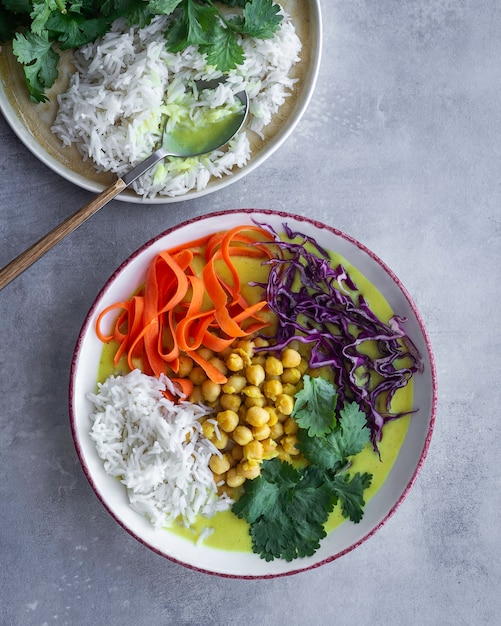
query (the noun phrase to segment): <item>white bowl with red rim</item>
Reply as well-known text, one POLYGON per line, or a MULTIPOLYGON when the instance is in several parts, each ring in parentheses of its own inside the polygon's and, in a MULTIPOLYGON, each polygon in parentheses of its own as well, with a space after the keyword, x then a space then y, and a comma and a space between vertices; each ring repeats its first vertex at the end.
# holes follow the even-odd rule
POLYGON ((360 242, 332 227, 302 216, 261 209, 242 209, 215 213, 189 220, 162 233, 143 245, 116 270, 103 287, 92 305, 80 332, 72 360, 69 393, 71 427, 77 453, 86 476, 102 504, 121 526, 140 542, 158 554, 187 567, 215 575, 239 578, 265 578, 295 574, 332 561, 352 550, 373 535, 398 508, 413 485, 426 456, 434 426, 437 397, 437 384, 433 353, 423 321, 413 300, 398 278, 384 262, 360 242), (268 563, 254 553, 229 551, 198 545, 168 531, 155 529, 148 521, 129 506, 125 487, 106 473, 90 436, 90 415, 92 406, 86 395, 95 389, 102 344, 94 332, 97 315, 110 304, 127 299, 144 280, 146 269, 159 251, 199 238, 203 234, 208 234, 243 224, 251 224, 255 221, 267 223, 280 233, 284 221, 292 229, 313 237, 322 247, 342 255, 373 283, 395 312, 407 319, 405 327, 410 338, 420 353, 423 361, 423 371, 414 375, 414 410, 405 439, 387 479, 365 506, 363 519, 357 525, 347 521, 327 535, 314 555, 289 562, 279 559, 268 563))

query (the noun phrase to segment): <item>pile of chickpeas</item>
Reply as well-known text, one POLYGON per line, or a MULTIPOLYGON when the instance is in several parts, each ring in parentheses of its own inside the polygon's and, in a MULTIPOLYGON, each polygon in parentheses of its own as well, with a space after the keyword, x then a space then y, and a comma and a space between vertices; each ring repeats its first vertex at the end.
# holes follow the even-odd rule
POLYGON ((297 443, 297 424, 291 416, 294 405, 294 396, 301 387, 303 375, 308 367, 308 362, 300 353, 297 345, 291 345, 278 354, 264 349, 270 345, 265 338, 237 340, 225 353, 215 354, 204 347, 199 351, 200 355, 209 361, 227 377, 227 383, 219 384, 209 379, 204 370, 187 357, 181 357, 177 376, 188 377, 195 387, 188 400, 194 403, 202 403, 213 408, 215 412, 202 423, 203 434, 220 450, 220 455, 213 455, 209 464, 217 484, 224 488, 238 488, 248 479, 253 479, 260 475, 261 461, 276 457, 288 461, 299 454, 297 443))

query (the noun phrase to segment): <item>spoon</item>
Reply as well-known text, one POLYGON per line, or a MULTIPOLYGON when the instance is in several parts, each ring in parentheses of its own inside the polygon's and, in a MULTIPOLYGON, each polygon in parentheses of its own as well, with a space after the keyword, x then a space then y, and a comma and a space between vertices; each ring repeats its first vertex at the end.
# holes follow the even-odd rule
MULTIPOLYGON (((243 90, 234 96, 242 103, 242 108, 229 117, 213 122, 200 137, 200 129, 180 126, 168 131, 164 128, 160 147, 142 162, 116 181, 75 213, 44 236, 33 245, 0 270, 0 289, 2 289, 73 231, 153 166, 166 157, 175 157, 186 158, 198 156, 213 151, 226 145, 243 126, 248 112, 249 104, 247 92, 243 90)), ((199 92, 205 89, 214 89, 226 79, 224 77, 210 81, 197 81, 196 86, 199 92)))

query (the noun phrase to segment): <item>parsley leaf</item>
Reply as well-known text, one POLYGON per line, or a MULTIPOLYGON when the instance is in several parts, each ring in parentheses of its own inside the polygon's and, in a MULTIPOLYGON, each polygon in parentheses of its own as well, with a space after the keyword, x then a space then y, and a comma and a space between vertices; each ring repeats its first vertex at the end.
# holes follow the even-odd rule
POLYGON ((60 56, 52 49, 52 44, 49 40, 47 32, 43 32, 41 36, 27 31, 27 34, 17 33, 13 42, 13 51, 20 63, 24 65, 24 69, 26 80, 29 90, 31 99, 36 102, 43 102, 49 99, 45 94, 45 89, 51 87, 58 75, 57 64, 60 56))
POLYGON ((292 416, 300 427, 308 431, 309 437, 313 437, 326 434, 332 429, 335 424, 335 416, 334 411, 336 404, 337 394, 335 388, 328 381, 321 377, 315 378, 305 375, 303 378, 303 389, 298 392, 295 397, 295 404, 292 416))

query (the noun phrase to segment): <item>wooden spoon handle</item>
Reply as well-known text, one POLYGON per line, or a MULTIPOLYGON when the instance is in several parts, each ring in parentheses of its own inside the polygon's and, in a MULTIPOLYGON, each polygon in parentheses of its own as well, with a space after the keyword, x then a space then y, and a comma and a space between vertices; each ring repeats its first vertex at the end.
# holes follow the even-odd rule
POLYGON ((116 182, 98 195, 92 200, 55 228, 33 245, 0 270, 0 289, 2 289, 47 252, 54 246, 110 201, 128 185, 120 178, 116 182))

